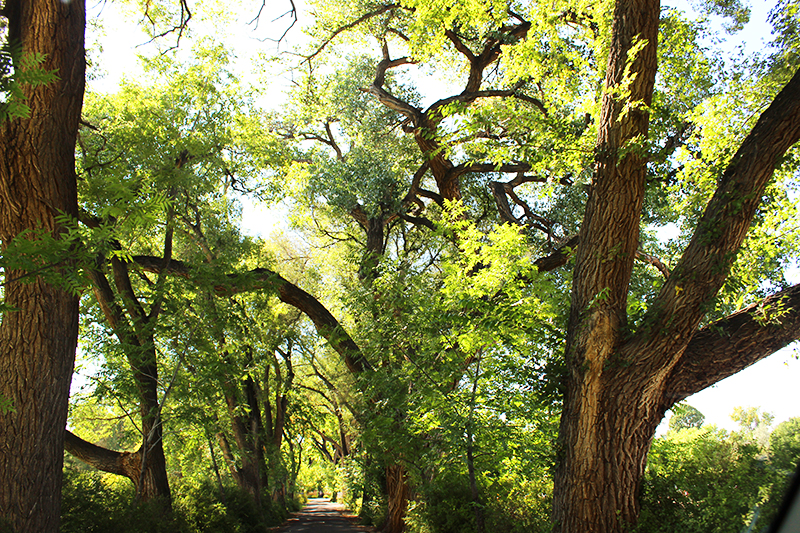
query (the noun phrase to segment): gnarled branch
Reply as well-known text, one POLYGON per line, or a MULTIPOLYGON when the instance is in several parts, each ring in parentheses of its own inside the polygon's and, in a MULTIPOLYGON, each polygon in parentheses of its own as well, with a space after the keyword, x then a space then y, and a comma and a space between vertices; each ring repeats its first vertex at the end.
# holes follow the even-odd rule
MULTIPOLYGON (((309 317, 320 335, 328 341, 332 348, 340 354, 349 370, 354 373, 358 373, 371 370, 371 366, 356 344, 330 312, 313 296, 285 279, 277 273, 265 268, 257 268, 246 273, 226 275, 224 280, 213 287, 215 294, 226 296, 243 292, 259 290, 267 290, 276 294, 281 301, 298 309, 309 317)), ((164 268, 164 259, 152 256, 133 256, 133 262, 146 271, 158 273, 164 268)), ((195 273, 189 265, 181 261, 173 259, 167 267, 168 273, 192 280, 195 273)))

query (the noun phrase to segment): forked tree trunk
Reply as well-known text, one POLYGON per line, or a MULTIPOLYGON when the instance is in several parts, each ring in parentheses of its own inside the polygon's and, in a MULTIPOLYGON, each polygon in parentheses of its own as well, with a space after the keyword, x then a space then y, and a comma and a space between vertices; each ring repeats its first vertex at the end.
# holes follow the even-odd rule
POLYGON ((76 458, 89 465, 102 471, 126 477, 131 480, 142 501, 151 501, 169 496, 168 487, 165 492, 163 478, 160 474, 161 469, 157 468, 158 458, 154 454, 159 453, 152 449, 148 456, 152 459, 152 463, 147 463, 151 459, 146 459, 145 470, 142 474, 142 448, 135 452, 118 452, 101 447, 84 440, 67 430, 64 445, 65 450, 76 458))
MULTIPOLYGON (((140 501, 153 501, 159 499, 165 504, 165 509, 171 508, 171 496, 163 446, 163 431, 161 417, 161 402, 158 395, 158 373, 156 345, 153 329, 158 318, 160 304, 153 303, 150 314, 146 313, 131 284, 127 263, 112 257, 111 262, 116 288, 116 293, 101 267, 89 272, 95 297, 108 323, 123 346, 137 390, 142 434, 142 445, 132 460, 130 468, 138 468, 138 475, 131 472, 113 472, 131 478, 136 488, 136 498, 140 501)), ((105 463, 92 455, 92 449, 86 448, 78 458, 90 465, 100 468, 105 463)), ((171 236, 168 232, 165 242, 166 256, 171 257, 171 236)), ((123 454, 127 452, 105 451, 111 454, 123 454)), ((97 259, 101 265, 103 258, 97 259)))
POLYGON ((135 486, 137 500, 147 502, 161 500, 165 510, 171 509, 171 493, 166 468, 166 462, 163 445, 163 436, 157 392, 157 371, 154 366, 144 365, 133 374, 139 390, 140 402, 140 417, 142 424, 142 444, 137 452, 122 452, 106 449, 88 442, 67 431, 64 449, 81 461, 97 469, 129 478, 135 486))
MULTIPOLYGON (((0 522, 7 521, 20 533, 46 533, 58 530, 60 510, 64 428, 66 421, 69 389, 78 333, 78 297, 41 279, 18 270, 5 271, 4 302, 18 311, 4 313, 0 328, 0 396, 11 402, 14 411, 0 414, 0 522)), ((45 86, 23 87, 30 110, 29 117, 0 123, 0 240, 4 249, 12 238, 27 230, 42 229, 57 238, 65 230, 54 219, 62 213, 77 218, 77 201, 74 150, 84 90, 84 42, 85 12, 83 0, 74 0, 68 3, 50 0, 5 0, 2 13, 8 20, 8 39, 22 44, 24 53, 45 54, 44 69, 57 72, 59 79, 45 86)), ((56 271, 70 268, 69 262, 62 257, 63 262, 49 267, 56 271)))
POLYGON ((623 391, 614 386, 616 360, 626 327, 626 305, 634 258, 639 244, 639 225, 644 194, 646 157, 641 150, 633 149, 622 155, 630 143, 647 137, 649 118, 647 108, 651 101, 656 70, 656 47, 660 12, 658 0, 619 0, 614 9, 611 45, 599 129, 596 169, 583 223, 573 279, 571 308, 566 351, 568 374, 560 429, 554 491, 553 517, 557 531, 565 533, 618 532, 633 524, 638 517, 637 492, 652 433, 647 422, 652 416, 647 406, 641 406, 642 398, 638 387, 623 391), (637 40, 647 43, 633 55, 637 40))

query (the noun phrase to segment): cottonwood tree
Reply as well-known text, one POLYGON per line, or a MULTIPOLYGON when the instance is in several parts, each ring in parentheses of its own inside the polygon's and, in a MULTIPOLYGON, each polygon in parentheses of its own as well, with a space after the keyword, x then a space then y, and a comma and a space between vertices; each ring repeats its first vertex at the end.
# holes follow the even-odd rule
MULTIPOLYGON (((106 450, 67 432, 66 450, 80 459, 100 469, 127 477, 136 485, 137 497, 145 501, 160 499, 169 507, 171 496, 164 451, 162 410, 171 386, 160 359, 169 336, 179 336, 181 314, 187 311, 183 300, 167 282, 167 270, 152 280, 135 269, 128 259, 130 253, 157 250, 163 265, 168 265, 174 253, 204 261, 236 261, 237 235, 228 220, 232 207, 228 195, 254 171, 237 160, 233 128, 242 105, 227 92, 235 84, 224 67, 225 56, 220 50, 198 50, 198 64, 184 70, 166 60, 159 62, 158 84, 150 88, 127 83, 119 95, 91 98, 85 111, 86 127, 79 138, 82 210, 79 219, 101 236, 89 275, 98 311, 127 361, 127 370, 134 386, 143 444, 134 452, 106 450), (231 240, 227 249, 217 241, 231 240), (220 258, 226 250, 230 257, 220 258)), ((107 340, 95 347, 103 350, 107 340)))
MULTIPOLYGON (((710 75, 713 65, 696 44, 697 28, 671 12, 662 19, 658 1, 621 0, 612 4, 538 6, 534 5, 467 3, 446 10, 423 3, 360 5, 356 18, 348 10, 320 11, 333 17, 318 26, 325 42, 306 56, 311 63, 338 37, 366 27, 377 40, 376 76, 362 89, 399 116, 398 125, 419 150, 417 166, 401 177, 406 191, 392 193, 372 218, 350 214, 374 244, 384 242, 386 222, 391 217, 429 229, 440 205, 458 200, 484 207, 489 197, 501 220, 525 228, 539 272, 571 266, 570 314, 565 342, 562 415, 556 466, 553 519, 559 531, 621 531, 631 526, 639 516, 636 497, 654 429, 670 406, 795 340, 800 332, 800 287, 787 287, 776 264, 795 253, 791 239, 785 239, 785 255, 778 253, 755 269, 734 259, 777 237, 768 230, 793 211, 784 190, 794 162, 771 184, 780 161, 800 136, 799 81, 786 54, 752 77, 732 77, 728 88, 745 88, 743 100, 710 75), (443 57, 450 63, 459 57, 467 78, 456 93, 424 106, 396 92, 386 83, 388 71, 443 57), (646 224, 680 220, 688 240, 674 243, 671 265, 642 248, 653 245, 646 224), (713 119, 741 120, 745 132, 714 129, 713 119), (737 106, 754 108, 752 121, 737 106), (679 201, 687 208, 681 213, 670 208, 679 201), (641 272, 656 267, 659 278, 641 272), (757 302, 731 315, 734 307, 757 302), (659 31, 665 48, 656 49, 659 31), (758 294, 771 285, 774 295, 758 294)), ((373 371, 382 354, 367 353, 318 299, 269 268, 217 278, 216 294, 266 289, 306 313, 351 373, 363 375, 373 371)), ((143 269, 197 278, 190 263, 149 256, 132 258, 143 269)), ((403 512, 402 470, 396 469, 394 509, 403 512)), ((336 153, 335 131, 329 124, 319 136, 336 153)), ((360 277, 378 279, 375 261, 370 261, 360 277)), ((393 516, 388 529, 401 530, 402 521, 393 516)), ((374 246, 379 257, 387 250, 374 246)))
POLYGON ((20 53, 13 58, 12 76, 22 83, 27 70, 35 66, 33 59, 41 60, 40 67, 56 77, 44 85, 20 84, 28 112, 0 123, 0 242, 5 260, 12 243, 28 242, 28 261, 4 266, 3 315, 0 327, 0 425, 0 522, 6 522, 18 532, 56 532, 58 525, 64 435, 69 389, 78 331, 78 297, 65 278, 72 278, 74 245, 66 234, 77 216, 77 201, 74 150, 84 91, 84 42, 85 10, 83 0, 68 2, 4 0, 0 13, 4 21, 3 40, 20 53))

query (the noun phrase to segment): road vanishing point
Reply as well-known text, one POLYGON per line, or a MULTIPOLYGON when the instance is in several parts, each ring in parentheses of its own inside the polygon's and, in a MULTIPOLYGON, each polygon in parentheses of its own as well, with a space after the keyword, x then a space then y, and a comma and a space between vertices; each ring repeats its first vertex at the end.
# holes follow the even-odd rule
POLYGON ((278 529, 276 533, 365 533, 375 531, 369 527, 357 525, 352 516, 346 514, 344 506, 338 503, 333 503, 323 498, 310 498, 306 506, 298 513, 294 514, 285 525, 278 529))

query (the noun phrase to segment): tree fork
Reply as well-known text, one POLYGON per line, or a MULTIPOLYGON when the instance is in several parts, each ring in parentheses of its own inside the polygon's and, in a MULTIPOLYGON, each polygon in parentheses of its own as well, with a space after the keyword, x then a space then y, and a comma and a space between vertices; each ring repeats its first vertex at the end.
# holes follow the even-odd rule
POLYGON ((619 0, 614 7, 612 34, 597 144, 597 164, 581 230, 573 279, 571 305, 565 353, 568 372, 559 433, 552 518, 559 533, 622 532, 638 519, 637 489, 643 463, 652 435, 648 428, 630 428, 629 410, 637 405, 637 384, 631 385, 632 391, 615 390, 606 375, 620 345, 626 326, 627 297, 635 256, 639 246, 639 227, 645 189, 646 156, 629 144, 647 137, 650 105, 656 73, 656 50, 660 9, 658 0, 619 0))

